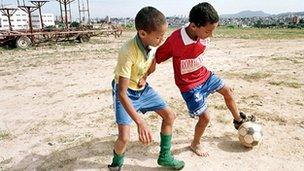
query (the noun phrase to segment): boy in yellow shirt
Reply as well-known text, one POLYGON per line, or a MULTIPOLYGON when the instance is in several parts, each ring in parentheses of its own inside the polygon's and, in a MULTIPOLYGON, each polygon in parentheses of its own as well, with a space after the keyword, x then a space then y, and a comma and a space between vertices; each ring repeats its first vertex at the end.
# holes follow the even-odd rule
POLYGON ((123 164, 124 158, 124 154, 128 142, 130 138, 130 125, 133 120, 137 124, 139 140, 144 144, 148 144, 152 142, 152 133, 145 121, 140 116, 137 112, 145 113, 148 111, 154 111, 162 117, 160 151, 158 159, 158 164, 170 169, 181 170, 184 166, 184 162, 174 159, 171 153, 172 126, 175 118, 175 114, 171 110, 164 101, 153 89, 146 81, 147 77, 153 69, 151 64, 156 62, 154 60, 154 55, 156 51, 156 47, 162 42, 168 26, 164 15, 159 11, 152 7, 145 7, 138 12, 135 18, 135 24, 137 31, 137 35, 132 39, 125 43, 119 52, 118 61, 114 72, 115 76, 112 85, 116 122, 118 125, 118 130, 119 134, 114 146, 112 164, 108 166, 110 170, 120 170, 123 164))

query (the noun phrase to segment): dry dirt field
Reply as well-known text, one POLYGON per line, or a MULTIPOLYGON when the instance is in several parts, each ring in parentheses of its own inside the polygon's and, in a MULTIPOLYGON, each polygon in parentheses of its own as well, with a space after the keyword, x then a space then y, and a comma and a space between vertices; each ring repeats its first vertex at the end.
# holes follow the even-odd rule
MULTIPOLYGON (((110 83, 113 78, 113 69, 116 63, 118 48, 128 39, 134 36, 135 32, 124 32, 121 38, 94 38, 89 43, 81 44, 67 44, 33 47, 27 50, 10 50, 0 49, 0 170, 107 170, 106 166, 111 162, 113 144, 117 135, 117 130, 114 120, 110 83)), ((199 157, 191 152, 188 147, 192 139, 196 120, 188 117, 187 110, 179 92, 173 81, 173 73, 171 61, 158 65, 155 73, 149 78, 149 82, 164 98, 177 114, 177 118, 174 125, 173 152, 176 158, 185 160, 186 165, 184 171, 213 170, 304 170, 304 38, 280 39, 258 39, 224 38, 219 37, 212 38, 210 47, 206 53, 205 64, 208 69, 215 72, 229 85, 233 88, 239 109, 246 113, 256 115, 263 128, 264 138, 260 145, 252 149, 248 149, 240 145, 237 138, 237 134, 232 125, 232 117, 227 109, 221 96, 215 93, 209 97, 208 104, 212 119, 201 142, 211 156, 205 158, 199 157)), ((166 170, 158 166, 156 162, 159 148, 159 134, 161 119, 154 113, 148 113, 145 117, 154 134, 154 143, 148 146, 143 146, 138 142, 136 125, 132 125, 131 141, 127 149, 125 163, 123 170, 139 171, 144 170, 166 170)))

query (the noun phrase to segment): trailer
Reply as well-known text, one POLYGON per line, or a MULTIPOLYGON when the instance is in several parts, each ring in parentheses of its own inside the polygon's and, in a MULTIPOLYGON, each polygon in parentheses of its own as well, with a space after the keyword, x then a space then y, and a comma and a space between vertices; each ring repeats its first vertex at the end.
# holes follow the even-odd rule
MULTIPOLYGON (((16 12, 17 8, 6 8, 4 7, 0 8, 2 15, 8 17, 9 25, 9 29, 4 31, 0 31, 0 45, 8 45, 19 48, 23 49, 27 48, 33 44, 38 44, 43 42, 47 42, 51 41, 56 42, 68 40, 76 40, 81 43, 89 41, 92 36, 108 36, 112 35, 116 37, 114 38, 121 36, 122 32, 122 28, 107 22, 106 25, 101 25, 102 27, 97 28, 93 28, 90 24, 85 26, 80 22, 81 26, 76 28, 71 28, 68 21, 67 12, 68 5, 75 0, 57 0, 60 5, 62 22, 64 23, 64 28, 45 28, 43 22, 41 8, 45 3, 50 2, 47 0, 33 0, 29 2, 36 6, 32 6, 26 5, 24 1, 22 6, 18 0, 18 9, 19 8, 28 14, 28 20, 29 26, 28 30, 13 30, 11 23, 11 18, 14 14, 16 12), (41 24, 41 29, 35 30, 33 28, 31 14, 39 8, 39 13, 41 24), (61 5, 65 6, 63 11, 61 5), (64 21, 63 16, 66 16, 64 21), (65 13, 65 15, 62 14, 65 13)), ((91 19, 88 17, 88 22, 91 19)), ((78 0, 79 4, 81 2, 78 0)), ((80 13, 81 11, 79 7, 80 13)))
POLYGON ((23 49, 25 49, 34 44, 38 44, 44 42, 50 42, 48 41, 57 42, 67 40, 76 40, 80 42, 80 43, 87 42, 91 39, 89 38, 95 34, 96 34, 95 31, 91 30, 86 30, 88 31, 42 31, 30 33, 31 32, 19 31, 4 31, 0 32, 0 45, 8 45, 17 47, 23 49))
POLYGON ((63 41, 77 41, 80 43, 88 42, 92 36, 108 36, 112 35, 116 37, 120 37, 122 33, 122 30, 118 28, 113 27, 111 28, 87 29, 73 30, 68 30, 52 29, 48 30, 46 29, 41 31, 41 30, 31 32, 23 30, 15 31, 0 31, 0 46, 3 45, 8 45, 13 47, 17 47, 23 49, 25 49, 32 45, 36 45, 40 43, 49 42, 55 42, 55 43, 63 41))

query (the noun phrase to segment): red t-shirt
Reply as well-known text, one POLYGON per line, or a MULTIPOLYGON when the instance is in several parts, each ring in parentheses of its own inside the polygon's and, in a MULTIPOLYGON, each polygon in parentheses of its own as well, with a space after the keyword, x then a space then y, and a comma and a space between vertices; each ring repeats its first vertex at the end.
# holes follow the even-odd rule
POLYGON ((186 92, 205 82, 209 77, 211 73, 203 66, 203 62, 204 52, 206 48, 207 41, 202 39, 195 41, 190 38, 186 32, 184 27, 173 32, 167 39, 164 44, 160 46, 157 50, 155 57, 158 64, 172 57, 173 61, 174 75, 176 84, 179 88, 181 92, 186 92))

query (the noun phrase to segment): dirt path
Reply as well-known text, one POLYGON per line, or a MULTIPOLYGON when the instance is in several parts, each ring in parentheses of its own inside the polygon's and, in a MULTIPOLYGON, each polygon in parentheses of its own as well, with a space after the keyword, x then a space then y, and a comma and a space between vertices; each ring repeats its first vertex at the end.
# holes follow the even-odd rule
MULTIPOLYGON (((128 33, 118 40, 95 39, 87 44, 77 44, 73 46, 62 46, 39 47, 24 51, 18 50, 0 51, 0 170, 74 170, 79 169, 106 170, 106 165, 110 163, 113 145, 117 132, 112 107, 112 100, 110 83, 113 77, 113 69, 116 63, 117 50, 126 39, 132 37, 133 33, 128 33)), ((156 73, 149 78, 152 85, 166 100, 178 115, 174 130, 174 143, 173 152, 177 158, 185 160, 186 164, 185 170, 235 170, 241 168, 248 170, 303 170, 304 162, 304 40, 268 40, 214 39, 206 55, 206 66, 224 79, 226 83, 233 87, 240 110, 258 117, 263 126, 264 134, 264 140, 260 146, 251 150, 242 147, 238 142, 235 130, 232 125, 232 118, 224 104, 222 97, 217 94, 211 95, 208 101, 212 120, 202 141, 203 146, 211 155, 206 158, 201 158, 194 155, 187 147, 191 141, 196 120, 188 117, 186 107, 173 81, 173 74, 171 61, 158 65, 156 73)), ((158 150, 160 119, 154 113, 144 116, 149 122, 150 126, 154 133, 155 144, 145 147, 138 143, 136 127, 132 127, 131 142, 126 153, 125 170, 163 170, 158 167, 156 162, 158 150)))

